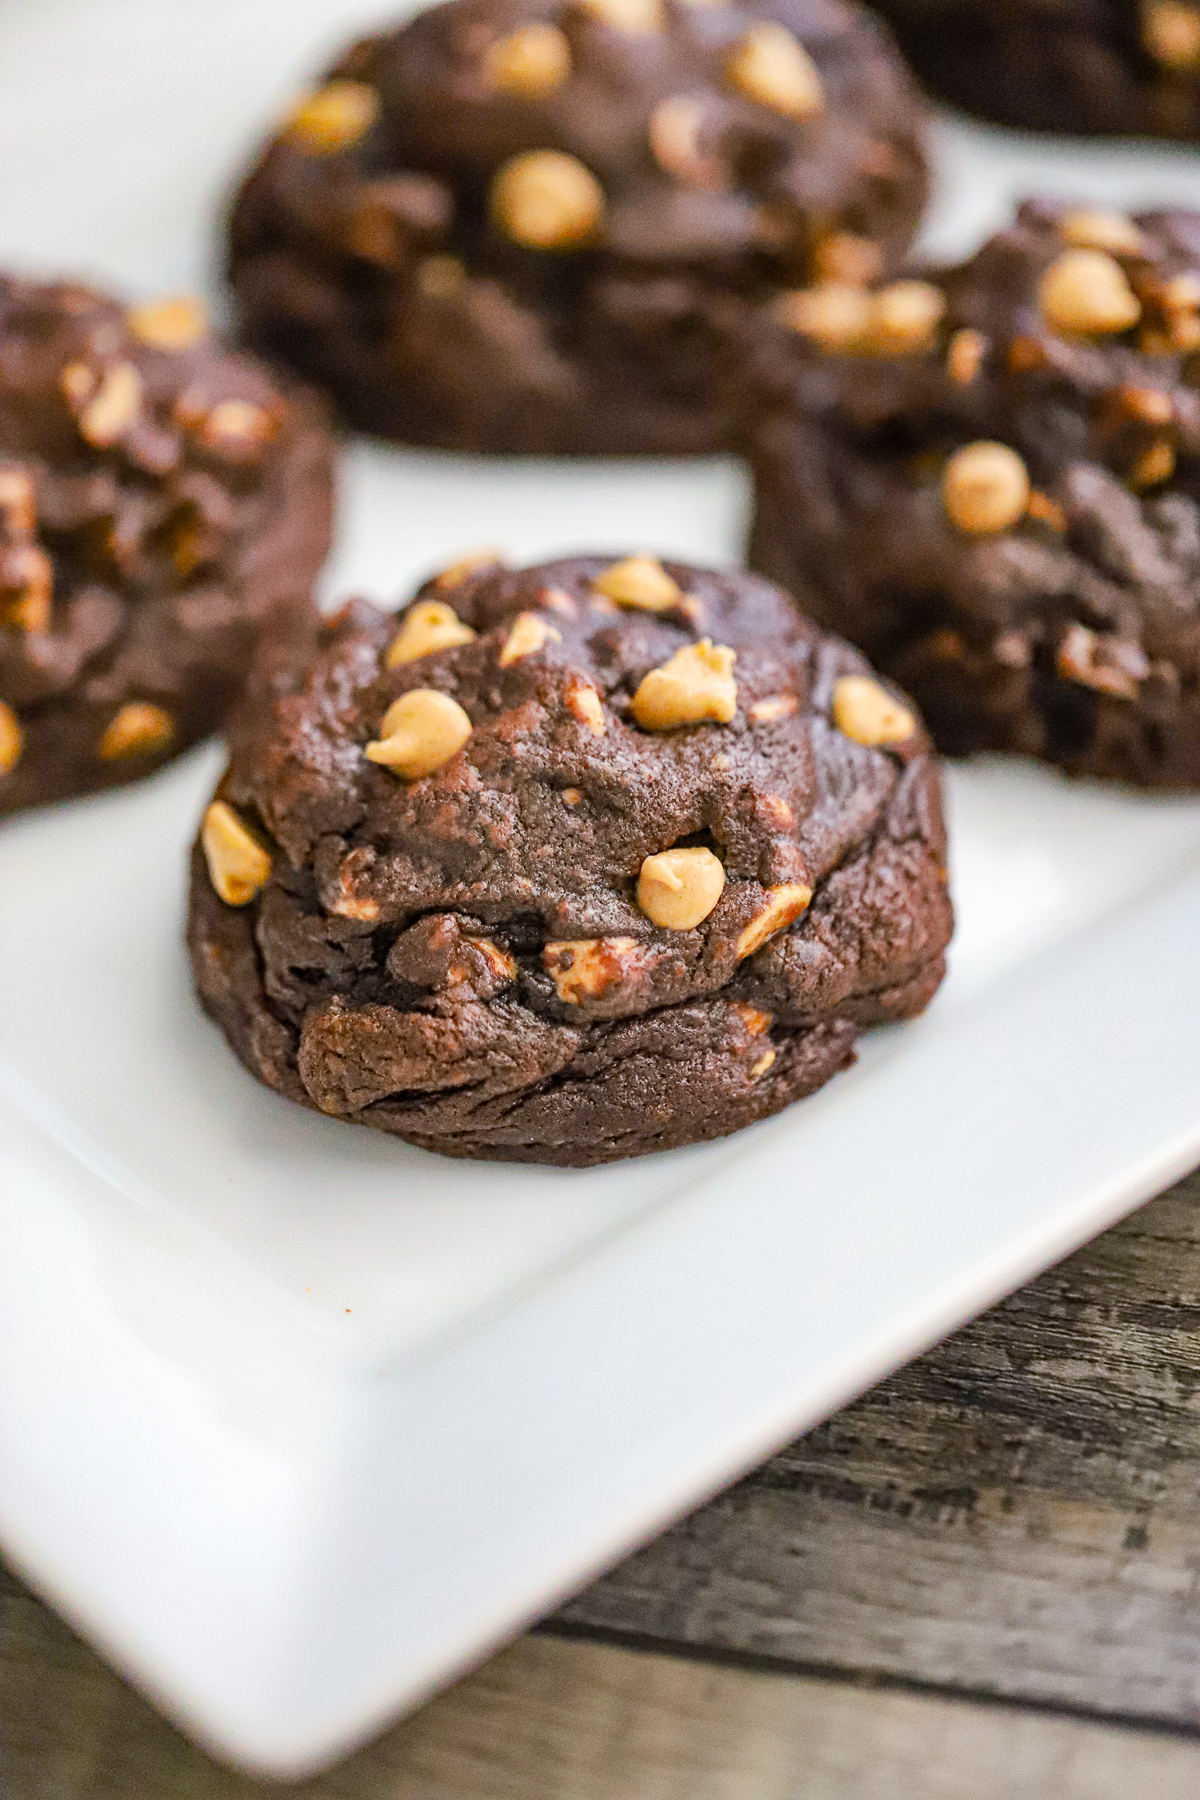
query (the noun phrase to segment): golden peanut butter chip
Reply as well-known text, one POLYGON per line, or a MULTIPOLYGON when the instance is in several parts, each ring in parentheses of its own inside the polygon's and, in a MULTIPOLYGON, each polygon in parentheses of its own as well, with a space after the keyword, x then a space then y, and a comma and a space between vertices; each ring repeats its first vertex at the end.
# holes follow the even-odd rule
POLYGON ((1071 249, 1056 259, 1044 272, 1038 285, 1038 302, 1043 318, 1056 330, 1067 335, 1111 335, 1128 330, 1138 323, 1142 309, 1120 265, 1107 252, 1091 249, 1071 249))
POLYGON ((775 302, 774 313, 783 325, 812 340, 829 353, 888 357, 915 353, 932 347, 946 310, 945 294, 931 282, 905 279, 872 293, 857 284, 831 281, 785 293, 775 302))
POLYGON ((5 583, 0 605, 0 622, 28 633, 40 633, 48 630, 52 620, 53 566, 48 555, 35 544, 16 545, 7 552, 5 559, 5 583))
POLYGON ((175 735, 175 726, 171 714, 158 705, 147 702, 129 702, 120 707, 104 731, 97 746, 97 754, 103 761, 116 761, 162 751, 170 745, 175 735))
POLYGON ((813 252, 813 271, 818 284, 828 282, 853 287, 865 288, 880 275, 883 264, 882 248, 874 240, 848 232, 832 232, 819 240, 813 252))
POLYGON ((877 355, 898 355, 914 353, 931 346, 946 311, 946 297, 933 283, 915 279, 895 282, 877 292, 874 298, 870 328, 870 350, 877 355))
POLYGON ((637 886, 637 902, 655 925, 674 930, 690 930, 702 922, 717 905, 725 884, 724 866, 714 852, 702 847, 672 849, 644 858, 637 886))
POLYGON ((166 351, 181 351, 202 341, 209 334, 207 306, 199 296, 179 295, 163 298, 131 307, 126 312, 125 323, 132 336, 140 343, 166 351))
POLYGON ((197 438, 206 447, 219 453, 237 456, 254 451, 274 437, 277 429, 276 421, 264 407, 245 399, 230 398, 219 402, 206 412, 197 430, 197 438))
POLYGON ((1137 256, 1145 251, 1146 241, 1141 231, 1127 215, 1109 211, 1081 209, 1063 215, 1058 224, 1058 232, 1064 242, 1075 248, 1093 249, 1115 255, 1137 256))
POLYGON ((142 402, 142 381, 137 369, 130 363, 118 363, 107 369, 79 416, 78 427, 81 435, 94 447, 105 448, 113 444, 136 421, 142 402))
POLYGON ((365 754, 368 759, 388 768, 401 779, 413 781, 435 772, 462 749, 472 733, 471 721, 464 709, 448 695, 433 689, 414 689, 400 697, 387 711, 381 724, 379 739, 366 745, 365 754))
POLYGON ((874 680, 863 676, 841 677, 835 684, 833 695, 833 721, 844 736, 869 747, 901 742, 911 738, 916 729, 916 720, 913 714, 874 680))
POLYGON ((942 479, 942 498, 946 514, 959 529, 972 535, 996 534, 1008 530, 1025 515, 1031 491, 1028 472, 1022 458, 1006 444, 981 440, 962 447, 949 458, 942 479))
POLYGON ((603 219, 605 207, 604 193, 597 179, 580 160, 566 153, 553 150, 534 150, 511 157, 498 171, 491 186, 491 213, 497 225, 513 242, 531 249, 552 250, 577 248, 593 238, 603 219))
POLYGON ((0 776, 8 774, 18 763, 22 753, 24 741, 23 731, 16 713, 7 703, 0 701, 0 776))
POLYGON ((484 60, 485 79, 495 91, 536 98, 550 92, 564 84, 570 78, 572 63, 569 41, 558 27, 543 21, 534 21, 517 28, 495 41, 487 50, 484 60))
POLYGON ((600 595, 615 602, 620 607, 657 612, 679 605, 684 597, 678 585, 657 559, 646 556, 632 556, 612 564, 593 578, 592 587, 600 595))
POLYGON ((810 905, 813 890, 805 884, 789 883, 766 889, 766 903, 740 934, 736 948, 737 958, 743 959, 759 950, 769 939, 790 925, 810 905))
POLYGON ((0 465, 0 516, 7 531, 16 537, 32 534, 36 527, 36 493, 34 483, 30 475, 21 467, 0 465))
POLYGON ((541 649, 549 641, 561 642, 561 633, 537 612, 528 611, 518 614, 503 645, 498 659, 500 667, 505 667, 541 649))
POLYGON ((448 604, 435 601, 420 601, 410 607, 399 630, 384 655, 384 667, 392 669, 437 651, 462 645, 474 641, 476 634, 473 629, 462 622, 448 604))
POLYGON ((580 1004, 595 998, 622 979, 630 954, 636 950, 636 940, 628 936, 587 940, 561 940, 548 942, 543 949, 543 964, 551 976, 560 999, 569 1004, 580 1004))
POLYGON ((661 0, 578 0, 582 10, 610 28, 631 35, 647 35, 663 30, 666 22, 665 11, 661 0))
POLYGON ((500 552, 492 547, 485 547, 465 554, 442 570, 435 578, 434 585, 440 591, 451 590, 461 585, 471 575, 481 568, 502 566, 503 558, 500 552))
POLYGON ((566 692, 566 704, 575 717, 598 737, 605 735, 607 729, 602 700, 598 691, 589 683, 574 678, 568 684, 566 692))
POLYGON ((764 1052, 751 1067, 750 1074, 753 1079, 757 1079, 767 1072, 776 1060, 777 1052, 772 1048, 764 1052))
POLYGON ((737 653, 727 646, 713 645, 708 638, 679 650, 664 665, 649 672, 640 683, 630 706, 635 721, 645 730, 663 730, 710 721, 728 724, 736 714, 737 690, 732 672, 737 653))
POLYGON ((988 347, 988 340, 982 332, 972 328, 963 328, 953 333, 947 351, 947 373, 956 386, 964 387, 969 386, 980 369, 988 347))
POLYGON ((1148 0, 1143 12, 1142 27, 1142 41, 1147 52, 1160 66, 1176 74, 1200 73, 1200 6, 1181 0, 1148 0))
POLYGON ((237 907, 247 905, 270 879, 272 865, 270 855, 233 809, 225 801, 215 801, 207 808, 201 830, 201 844, 214 890, 226 904, 237 907))
POLYGON ((824 94, 820 75, 811 57, 790 31, 775 22, 764 22, 755 25, 741 37, 728 56, 725 67, 726 78, 730 86, 747 98, 784 115, 798 119, 815 116, 824 109, 824 94))
POLYGON ((1158 485, 1170 479, 1175 471, 1177 458, 1174 444, 1171 439, 1162 436, 1137 456, 1129 472, 1128 481, 1130 487, 1139 492, 1158 485))
POLYGON ((380 96, 370 84, 350 79, 335 79, 297 102, 285 120, 283 136, 312 156, 335 154, 350 147, 364 136, 377 119, 380 109, 380 96))

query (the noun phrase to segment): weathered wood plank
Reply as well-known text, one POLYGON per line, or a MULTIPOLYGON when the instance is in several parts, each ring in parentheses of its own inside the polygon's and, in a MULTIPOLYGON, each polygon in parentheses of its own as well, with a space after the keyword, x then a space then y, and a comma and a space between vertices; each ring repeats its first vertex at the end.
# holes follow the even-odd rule
POLYGON ((0 1644, 0 1790, 7 1800, 354 1800, 994 1800, 1124 1800, 1153 1793, 1155 1800, 1193 1800, 1200 1787, 1200 1742, 1043 1714, 801 1677, 765 1674, 549 1637, 526 1638, 336 1771, 307 1783, 269 1788, 215 1765, 159 1719, 33 1599, 20 1596, 9 1599, 0 1644))
POLYGON ((792 1446, 566 1607, 561 1621, 668 1643, 735 1652, 1199 1727, 1200 1723, 1200 1171, 792 1446))

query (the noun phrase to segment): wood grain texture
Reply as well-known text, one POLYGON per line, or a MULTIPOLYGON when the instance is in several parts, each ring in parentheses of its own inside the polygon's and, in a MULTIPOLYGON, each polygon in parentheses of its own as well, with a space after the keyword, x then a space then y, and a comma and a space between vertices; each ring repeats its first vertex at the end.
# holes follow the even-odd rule
POLYGON ((569 1605, 560 1622, 661 1642, 749 1655, 1196 1728, 1200 1718, 1200 1171, 781 1453, 569 1605))
POLYGON ((536 1637, 524 1639, 340 1768, 310 1782, 269 1788, 213 1763, 159 1719, 31 1597, 10 1598, 0 1641, 0 1791, 6 1800, 340 1800, 1132 1800, 1193 1800, 1200 1789, 1200 1742, 1011 1709, 709 1665, 603 1645, 536 1637))

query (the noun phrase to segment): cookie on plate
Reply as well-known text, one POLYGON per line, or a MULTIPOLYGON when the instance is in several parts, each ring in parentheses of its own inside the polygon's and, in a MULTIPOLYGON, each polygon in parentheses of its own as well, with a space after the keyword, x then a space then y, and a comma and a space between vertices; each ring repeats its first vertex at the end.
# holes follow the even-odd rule
POLYGON ((219 725, 242 682, 249 657, 264 634, 311 628, 311 586, 329 545, 332 450, 317 406, 288 395, 251 359, 221 350, 209 339, 199 301, 176 299, 129 307, 84 286, 0 276, 0 814, 126 782, 144 775, 219 725))
POLYGON ((1152 135, 1193 139, 1200 135, 1200 5, 1191 0, 993 0, 872 0, 895 31, 902 49, 931 92, 979 116, 1004 125, 1033 130, 1082 134, 1152 135))
POLYGON ((822 269, 889 269, 903 254, 921 213, 927 187, 916 90, 878 21, 843 0, 454 0, 351 50, 291 113, 245 183, 232 216, 231 271, 246 339, 329 388, 352 425, 404 441, 466 450, 559 453, 698 453, 727 443, 728 425, 715 409, 706 307, 712 293, 759 293, 822 269))
POLYGON ((319 656, 268 704, 246 709, 194 855, 189 939, 200 996, 243 1062, 262 1082, 301 1103, 452 1155, 589 1165, 719 1136, 778 1111, 847 1065, 862 1027, 920 1013, 940 983, 951 925, 938 775, 915 711, 848 646, 815 630, 783 592, 757 578, 635 558, 578 557, 515 573, 496 565, 451 569, 426 585, 401 619, 353 602, 326 625, 319 656))
POLYGON ((757 495, 751 560, 770 577, 793 586, 826 628, 842 631, 915 696, 941 749, 1022 751, 1072 771, 1172 789, 1200 786, 1200 214, 1119 215, 1036 201, 965 264, 923 282, 928 326, 923 346, 894 351, 881 336, 873 296, 844 290, 797 293, 760 327, 750 384, 760 408, 751 424, 757 495))

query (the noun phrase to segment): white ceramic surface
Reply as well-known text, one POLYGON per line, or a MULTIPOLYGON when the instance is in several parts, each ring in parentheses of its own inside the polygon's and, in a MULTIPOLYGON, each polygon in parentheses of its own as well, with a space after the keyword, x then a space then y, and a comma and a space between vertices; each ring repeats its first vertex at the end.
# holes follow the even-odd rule
MULTIPOLYGON (((0 1539, 33 1581, 204 1742, 265 1772, 302 1772, 331 1759, 714 1487, 1173 1177, 1200 1156, 1200 801, 1145 799, 1015 765, 983 764, 950 774, 958 932, 951 979, 923 1021, 869 1038, 857 1068, 793 1112, 724 1143, 590 1174, 455 1165, 297 1111, 252 1086, 193 1004, 179 943, 183 851, 219 759, 208 749, 136 790, 6 824, 0 835, 0 1539)), ((139 293, 207 282, 213 210, 256 127, 344 31, 394 8, 326 0, 9 0, 0 11, 0 251, 26 266, 101 273, 139 293)), ((341 537, 326 588, 396 599, 416 576, 472 543, 497 542, 522 559, 572 547, 644 547, 735 560, 747 498, 736 466, 491 464, 357 446, 347 455, 341 537)), ((942 125, 931 245, 953 251, 1029 186, 1131 200, 1195 194, 1200 159, 1185 151, 1075 151, 942 125)))

